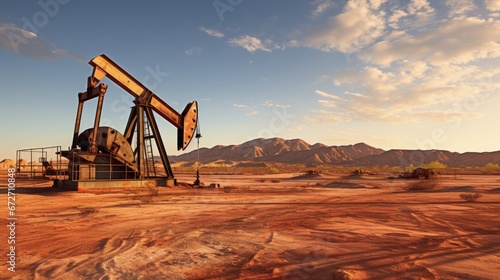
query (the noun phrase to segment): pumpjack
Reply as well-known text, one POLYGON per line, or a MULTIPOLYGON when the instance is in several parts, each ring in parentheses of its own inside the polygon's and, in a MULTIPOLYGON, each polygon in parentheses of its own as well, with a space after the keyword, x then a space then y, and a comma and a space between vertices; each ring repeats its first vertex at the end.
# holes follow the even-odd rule
POLYGON ((180 114, 149 89, 105 55, 101 54, 92 59, 89 63, 93 68, 92 75, 87 78, 87 91, 78 93, 78 105, 71 149, 60 154, 69 160, 68 169, 68 179, 61 185, 71 185, 79 188, 127 186, 131 187, 149 185, 172 185, 176 183, 154 115, 155 112, 177 128, 177 150, 185 150, 195 134, 198 121, 198 106, 196 101, 188 103, 184 110, 180 114), (100 121, 104 98, 108 85, 100 82, 104 77, 108 78, 135 98, 126 126, 122 133, 113 127, 100 126, 100 121), (98 98, 96 113, 93 127, 87 129, 80 133, 80 126, 84 103, 94 98, 98 98), (154 156, 152 139, 154 140, 159 156, 154 156))

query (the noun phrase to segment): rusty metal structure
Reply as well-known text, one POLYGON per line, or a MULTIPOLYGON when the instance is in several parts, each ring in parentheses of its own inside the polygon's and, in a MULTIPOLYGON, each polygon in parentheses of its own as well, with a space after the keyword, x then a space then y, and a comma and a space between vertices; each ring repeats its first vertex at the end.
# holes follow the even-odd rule
POLYGON ((407 179, 423 179, 423 178, 427 179, 431 179, 436 177, 436 173, 433 169, 425 168, 420 168, 420 167, 415 169, 411 172, 405 172, 399 176, 399 177, 407 179))
POLYGON ((51 147, 46 147, 22 149, 16 151, 16 176, 20 179, 33 179, 42 178, 62 180, 67 178, 67 164, 61 158, 60 152, 62 151, 61 146, 49 146, 51 147))
POLYGON ((198 106, 196 101, 188 103, 184 110, 180 114, 154 93, 108 57, 103 54, 92 59, 89 63, 93 68, 92 75, 87 78, 87 90, 78 94, 78 105, 71 149, 65 151, 61 151, 61 155, 69 160, 68 169, 69 178, 61 184, 66 185, 75 185, 79 188, 83 186, 88 187, 97 186, 141 186, 145 184, 164 185, 172 185, 176 183, 159 130, 154 113, 159 115, 177 128, 177 150, 184 150, 190 143, 195 133, 198 121, 198 106), (110 127, 100 126, 100 121, 104 99, 108 86, 100 81, 106 77, 112 81, 135 98, 126 126, 122 132, 110 127), (94 98, 98 98, 94 122, 94 126, 80 133, 80 127, 84 103, 94 98), (153 145, 157 148, 158 156, 154 156, 153 145), (154 161, 159 157, 161 161, 154 161))

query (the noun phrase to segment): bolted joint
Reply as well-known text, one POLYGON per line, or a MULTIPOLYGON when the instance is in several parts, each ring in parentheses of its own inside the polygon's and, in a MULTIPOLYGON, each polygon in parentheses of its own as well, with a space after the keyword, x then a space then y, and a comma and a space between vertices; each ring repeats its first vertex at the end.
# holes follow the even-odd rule
POLYGON ((149 106, 151 103, 152 98, 154 94, 149 90, 146 89, 137 99, 136 97, 137 103, 135 101, 133 102, 137 104, 135 105, 149 106))

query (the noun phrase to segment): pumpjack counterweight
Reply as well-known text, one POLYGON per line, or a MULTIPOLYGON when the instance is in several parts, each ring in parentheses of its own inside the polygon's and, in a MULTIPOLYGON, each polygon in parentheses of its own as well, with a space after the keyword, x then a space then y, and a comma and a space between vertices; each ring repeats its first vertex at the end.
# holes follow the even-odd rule
POLYGON ((127 180, 127 185, 135 185, 129 181, 159 178, 166 179, 166 184, 175 184, 175 180, 153 111, 177 128, 177 150, 184 150, 190 143, 195 133, 198 121, 198 107, 196 101, 190 102, 180 114, 149 89, 104 54, 92 59, 89 63, 94 68, 92 74, 87 80, 87 90, 78 94, 78 106, 71 149, 60 153, 70 161, 68 167, 69 181, 76 182, 127 180), (104 99, 108 86, 100 81, 107 77, 135 98, 126 127, 122 134, 115 128, 99 126, 104 99), (84 103, 94 98, 98 98, 94 126, 80 133, 80 127, 84 103), (157 171, 158 165, 153 154, 152 140, 154 140, 164 172, 162 177, 157 171))

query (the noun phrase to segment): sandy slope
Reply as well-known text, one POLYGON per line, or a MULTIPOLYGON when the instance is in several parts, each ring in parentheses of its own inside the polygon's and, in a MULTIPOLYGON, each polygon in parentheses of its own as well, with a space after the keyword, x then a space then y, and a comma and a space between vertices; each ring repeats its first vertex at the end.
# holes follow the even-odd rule
MULTIPOLYGON (((465 176, 460 180, 442 181, 440 190, 429 192, 409 192, 404 190, 405 181, 392 181, 371 177, 348 180, 336 177, 320 177, 309 180, 288 180, 289 175, 259 176, 219 176, 203 177, 208 182, 217 182, 228 188, 198 190, 177 188, 161 190, 157 196, 146 193, 109 193, 105 194, 66 192, 59 192, 49 188, 18 187, 16 240, 17 264, 15 273, 8 272, 4 260, 0 273, 0 278, 29 279, 240 279, 495 279, 500 273, 500 178, 493 176, 465 176), (458 195, 467 191, 480 191, 484 196, 475 203, 464 202, 458 195)), ((1 227, 0 247, 7 252, 7 233, 5 227, 1 227)), ((0 207, 0 213, 7 218, 6 207, 0 207)))

